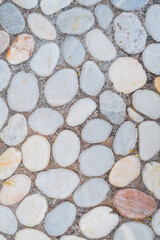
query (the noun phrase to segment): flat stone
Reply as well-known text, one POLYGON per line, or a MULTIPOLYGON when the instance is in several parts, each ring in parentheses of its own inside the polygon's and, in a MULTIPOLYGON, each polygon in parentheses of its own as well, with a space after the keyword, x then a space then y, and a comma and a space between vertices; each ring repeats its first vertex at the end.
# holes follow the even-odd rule
POLYGON ((70 109, 68 115, 66 119, 66 121, 68 125, 74 127, 72 126, 77 126, 83 123, 95 110, 97 106, 95 102, 92 99, 88 98, 82 98, 73 104, 70 109))
POLYGON ((7 94, 8 103, 11 109, 15 111, 22 112, 28 112, 35 108, 37 104, 39 97, 39 91, 38 82, 35 76, 31 73, 25 73, 24 71, 20 71, 14 76, 12 80, 9 88, 7 94))
POLYGON ((36 7, 38 3, 38 0, 31 0, 33 1, 27 0, 12 0, 12 2, 13 2, 19 6, 25 9, 31 9, 36 7))
POLYGON ((9 146, 14 146, 19 144, 24 141, 28 133, 27 124, 26 118, 21 114, 17 114, 19 113, 13 115, 9 118, 8 125, 3 128, 0 133, 0 138, 3 142, 9 146))
POLYGON ((128 0, 111 0, 111 3, 116 7, 125 11, 129 11, 141 9, 143 7, 147 4, 149 0, 139 0, 141 1, 137 0, 132 1, 128 0))
POLYGON ((72 3, 73 0, 53 0, 55 1, 49 0, 41 0, 40 4, 41 10, 45 15, 50 15, 55 13, 68 6, 72 3))
POLYGON ((77 0, 78 3, 85 6, 90 6, 102 1, 103 0, 77 0))
POLYGON ((86 34, 85 41, 86 39, 86 43, 88 50, 94 59, 101 61, 109 61, 113 60, 116 56, 117 55, 116 50, 113 44, 112 43, 100 29, 94 29, 92 30, 86 34))
POLYGON ((0 234, 0 240, 7 240, 4 236, 0 234))
POLYGON ((145 161, 147 161, 149 160, 157 154, 160 150, 160 127, 156 122, 152 121, 145 121, 140 124, 138 128, 139 136, 139 154, 141 159, 145 161))
POLYGON ((64 68, 66 69, 62 69, 57 72, 49 79, 45 85, 44 92, 45 97, 48 103, 52 106, 61 106, 71 101, 72 99, 76 94, 78 90, 78 79, 77 74, 74 69, 64 68))
POLYGON ((143 121, 144 119, 141 115, 136 112, 131 108, 129 107, 127 110, 129 118, 133 121, 137 123, 139 123, 143 121))
POLYGON ((0 32, 0 54, 4 52, 8 46, 10 42, 10 37, 8 33, 2 30, 0 32))
POLYGON ((80 180, 77 174, 71 170, 59 168, 60 169, 51 169, 51 170, 39 173, 38 174, 36 178, 35 183, 38 189, 44 193, 47 196, 51 198, 64 199, 70 196, 72 192, 76 189, 80 181, 80 180))
POLYGON ((112 63, 112 64, 109 69, 109 78, 113 85, 116 90, 116 91, 124 93, 124 94, 128 94, 142 87, 146 84, 147 78, 147 76, 142 66, 136 59, 129 57, 121 57, 112 63))
POLYGON ((57 111, 53 110, 49 108, 45 108, 41 107, 43 108, 37 108, 30 116, 28 120, 28 123, 30 127, 33 131, 37 132, 43 135, 47 135, 54 134, 61 125, 62 127, 63 121, 64 123, 63 116, 57 111))
POLYGON ((5 88, 6 88, 9 83, 9 82, 11 78, 11 71, 6 62, 1 59, 0 62, 0 92, 5 88))
POLYGON ((8 2, 3 4, 0 7, 0 22, 2 26, 5 30, 11 34, 17 34, 23 31, 25 27, 25 21, 21 13, 17 7, 15 5, 8 2))
POLYGON ((111 184, 117 187, 125 187, 133 181, 140 175, 140 171, 141 167, 140 161, 138 157, 131 155, 133 156, 128 156, 117 161, 111 170, 109 176, 109 180, 111 184))
POLYGON ((102 89, 104 85, 105 81, 105 77, 103 73, 97 65, 97 64, 92 61, 86 61, 83 66, 82 69, 80 77, 80 86, 83 91, 87 94, 91 96, 96 96, 102 89))
POLYGON ((26 229, 21 230, 17 232, 15 236, 15 240, 29 240, 27 239, 32 240, 51 240, 47 235, 42 232, 38 230, 26 228, 26 229))
POLYGON ((96 145, 89 148, 88 148, 82 152, 79 158, 79 167, 81 172, 85 175, 90 177, 93 176, 101 176, 105 174, 106 172, 110 170, 114 163, 115 162, 114 157, 112 150, 105 146, 101 145, 96 145))
POLYGON ((63 167, 65 167, 69 166, 74 163, 77 159, 79 155, 80 149, 80 141, 78 137, 73 131, 67 130, 63 130, 56 138, 52 147, 53 157, 57 164, 63 167))
POLYGON ((109 207, 105 206, 99 206, 101 207, 97 207, 89 211, 88 213, 84 214, 80 220, 79 225, 81 231, 86 237, 91 239, 95 239, 99 238, 104 237, 110 233, 116 226, 119 222, 119 216, 116 214, 112 213, 113 209, 109 207))
POLYGON ((8 108, 6 104, 2 98, 0 96, 0 130, 2 128, 6 121, 8 117, 8 108))
POLYGON ((102 114, 106 116, 106 117, 111 123, 116 124, 120 124, 124 121, 126 114, 126 105, 123 99, 117 94, 113 92, 106 90, 108 91, 103 92, 100 96, 99 105, 100 103, 100 110, 102 114))
MULTIPOLYGON (((67 235, 63 236, 59 239, 62 240, 87 240, 84 238, 78 237, 74 235, 67 235)), ((0 238, 0 240, 1 240, 1 239, 0 238)), ((2 238, 2 240, 3 240, 3 239, 2 238)))
POLYGON ((111 9, 106 5, 104 4, 100 4, 102 5, 98 5, 95 9, 95 13, 98 23, 99 26, 105 30, 107 30, 109 27, 113 19, 113 13, 111 9))
POLYGON ((45 229, 48 234, 53 236, 57 236, 61 235, 67 231, 68 229, 73 223, 75 219, 76 215, 76 208, 74 204, 70 202, 64 202, 60 204, 47 214, 45 221, 45 229))
POLYGON ((152 227, 153 229, 156 234, 156 235, 160 236, 160 223, 159 225, 160 221, 160 208, 154 215, 152 219, 152 223, 151 221, 152 227))
POLYGON ((160 77, 158 77, 154 79, 154 86, 156 90, 160 93, 160 77))
MULTIPOLYGON (((15 216, 11 209, 5 206, 2 206, 1 204, 0 209, 0 231, 6 234, 13 235, 17 230, 17 221, 15 216)), ((6 238, 2 238, 2 240, 4 239, 6 238)))
POLYGON ((33 57, 30 62, 30 67, 34 73, 35 72, 38 76, 44 77, 48 77, 47 76, 51 75, 58 62, 59 56, 60 54, 58 45, 55 43, 46 43, 41 46, 33 57))
POLYGON ((154 199, 150 196, 136 189, 132 189, 130 188, 126 189, 120 190, 116 192, 113 198, 113 202, 115 207, 120 214, 125 217, 128 218, 136 220, 140 220, 145 218, 153 214, 156 208, 156 205, 154 199))
POLYGON ((12 205, 19 202, 20 201, 27 195, 30 190, 31 184, 31 179, 27 176, 23 174, 17 174, 8 179, 4 182, 2 187, 0 191, 0 203, 4 205, 12 205))

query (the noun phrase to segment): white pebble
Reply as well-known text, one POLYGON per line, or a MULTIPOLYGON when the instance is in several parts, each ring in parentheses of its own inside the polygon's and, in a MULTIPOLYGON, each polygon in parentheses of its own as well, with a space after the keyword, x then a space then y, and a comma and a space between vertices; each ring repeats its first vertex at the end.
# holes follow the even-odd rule
POLYGON ((129 117, 132 121, 134 121, 138 123, 142 122, 144 119, 141 115, 136 112, 131 108, 129 107, 127 110, 129 117))
POLYGON ((5 88, 6 88, 11 78, 11 71, 6 62, 1 59, 0 62, 0 91, 1 91, 5 88))
POLYGON ((0 240, 7 240, 4 236, 0 234, 0 240))
MULTIPOLYGON (((62 240, 86 240, 86 239, 79 237, 78 237, 74 235, 66 235, 64 236, 63 236, 59 239, 62 240)), ((1 239, 0 238, 0 240, 1 240, 1 239)), ((2 238, 2 240, 3 240, 3 239, 2 238)))
POLYGON ((96 15, 99 26, 105 30, 107 30, 109 27, 112 21, 113 17, 113 13, 111 9, 106 5, 104 4, 100 4, 102 5, 98 5, 95 9, 95 15, 96 15))
POLYGON ((149 0, 111 0, 111 3, 116 7, 122 10, 127 11, 137 10, 140 9, 146 5, 144 4, 147 4, 149 0))
POLYGON ((15 236, 15 240, 52 240, 49 237, 42 232, 38 230, 27 228, 22 230, 21 230, 17 232, 15 236))
POLYGON ((38 3, 38 0, 31 0, 33 1, 29 0, 12 0, 14 3, 21 7, 25 9, 31 9, 36 7, 38 3))
POLYGON ((77 0, 78 3, 85 6, 90 6, 95 4, 103 0, 77 0))
POLYGON ((8 108, 6 104, 2 98, 0 96, 0 130, 2 128, 6 121, 8 117, 8 108))
POLYGON ((46 15, 50 15, 55 13, 68 6, 72 3, 73 0, 53 0, 55 1, 51 0, 41 0, 40 5, 42 12, 46 15))
MULTIPOLYGON (((13 235, 17 230, 17 222, 16 218, 14 214, 11 210, 11 209, 5 206, 0 206, 0 231, 6 234, 13 235)), ((3 237, 2 240, 4 239, 3 237)))
POLYGON ((160 208, 154 215, 152 219, 152 223, 151 221, 152 227, 153 229, 156 234, 156 235, 160 236, 160 208))

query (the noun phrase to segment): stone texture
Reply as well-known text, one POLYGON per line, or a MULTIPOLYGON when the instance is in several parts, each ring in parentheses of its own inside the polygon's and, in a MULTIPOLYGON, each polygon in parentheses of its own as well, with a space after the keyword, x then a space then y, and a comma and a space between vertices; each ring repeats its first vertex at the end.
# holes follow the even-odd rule
POLYGON ((129 107, 127 110, 128 114, 130 119, 135 122, 138 123, 142 122, 144 119, 141 115, 136 112, 131 108, 129 107))
POLYGON ((6 121, 8 117, 8 108, 6 104, 2 98, 0 96, 0 130, 2 128, 6 121))
POLYGON ((19 6, 25 9, 31 9, 36 7, 38 3, 38 0, 31 0, 33 1, 27 0, 12 0, 12 2, 13 2, 19 6))
POLYGON ((111 0, 111 3, 115 5, 114 6, 125 11, 129 11, 141 9, 143 7, 147 4, 149 0, 137 0, 129 1, 131 0, 126 0, 120 1, 122 0, 111 0))
POLYGON ((45 15, 50 15, 55 13, 66 7, 70 5, 73 0, 53 0, 55 1, 49 0, 41 0, 40 4, 41 10, 45 15))
MULTIPOLYGON (((1 204, 0 209, 0 231, 6 234, 11 235, 15 234, 15 233, 17 230, 17 222, 16 218, 14 214, 11 210, 11 209, 5 206, 2 206, 1 204)), ((2 240, 4 240, 3 237, 2 240)))
POLYGON ((2 60, 0 60, 0 91, 1 91, 5 88, 6 88, 9 83, 9 82, 11 78, 11 71, 6 62, 2 60))
POLYGON ((95 12, 95 13, 99 26, 105 30, 107 30, 109 27, 111 23, 113 18, 113 14, 112 10, 107 6, 109 5, 102 4, 97 6, 96 5, 95 12))
POLYGON ((153 229, 156 234, 156 235, 160 236, 160 223, 159 225, 160 221, 160 209, 158 209, 158 210, 154 215, 152 219, 152 223, 151 221, 152 227, 153 229))
POLYGON ((0 54, 4 52, 8 46, 10 42, 10 37, 8 33, 2 30, 0 32, 0 54))
POLYGON ((29 240, 27 239, 34 240, 51 240, 47 235, 42 232, 38 230, 26 228, 26 229, 21 230, 17 232, 15 236, 15 240, 29 240))
POLYGON ((77 0, 78 3, 85 6, 89 6, 93 5, 102 1, 103 0, 77 0))

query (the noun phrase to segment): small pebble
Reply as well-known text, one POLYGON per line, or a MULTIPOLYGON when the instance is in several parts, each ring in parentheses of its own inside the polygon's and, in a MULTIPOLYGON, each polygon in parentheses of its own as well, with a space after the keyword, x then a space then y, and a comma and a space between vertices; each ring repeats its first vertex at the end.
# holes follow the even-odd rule
POLYGON ((2 98, 0 96, 0 130, 2 128, 6 121, 8 117, 8 108, 6 104, 2 98))
POLYGON ((154 79, 154 86, 156 90, 160 93, 160 77, 158 77, 154 79))
POLYGON ((129 118, 133 121, 137 123, 139 123, 143 121, 144 119, 141 115, 136 112, 131 108, 129 107, 127 110, 129 118))
POLYGON ((102 1, 103 0, 77 0, 78 3, 85 6, 90 6, 102 1))
POLYGON ((152 227, 153 229, 156 234, 156 235, 160 236, 160 208, 154 215, 152 219, 152 223, 151 221, 152 227))
POLYGON ((102 5, 98 5, 95 9, 95 13, 99 26, 105 30, 107 30, 109 27, 113 19, 113 13, 111 9, 106 5, 104 4, 100 4, 102 5))
POLYGON ((50 15, 55 13, 68 6, 72 3, 73 0, 53 0, 55 1, 51 0, 41 0, 40 4, 41 10, 45 15, 50 15))
MULTIPOLYGON (((11 235, 15 234, 15 233, 17 230, 17 222, 16 218, 14 214, 11 210, 11 209, 5 206, 0 205, 0 231, 6 234, 11 235)), ((0 239, 4 240, 6 238, 2 237, 4 238, 1 237, 0 239)))
POLYGON ((25 9, 31 9, 36 7, 38 3, 38 0, 31 0, 33 1, 29 0, 12 0, 14 3, 21 7, 25 9))
MULTIPOLYGON (((0 240, 7 240, 4 236, 0 234, 0 240)), ((1 3, 1 2, 0 1, 0 3, 1 3)))
MULTIPOLYGON (((64 236, 63 236, 59 239, 62 240, 86 240, 86 239, 79 237, 78 237, 74 235, 66 235, 64 236)), ((0 238, 0 240, 1 240, 1 239, 0 238)), ((3 239, 2 238, 2 240, 3 240, 3 239)))
POLYGON ((8 46, 10 42, 10 37, 8 33, 2 30, 0 32, 0 54, 4 52, 8 46))
POLYGON ((6 62, 1 59, 0 62, 0 92, 5 88, 6 88, 9 83, 9 82, 11 78, 11 71, 6 62))
POLYGON ((52 240, 49 237, 42 232, 38 230, 34 229, 27 228, 22 230, 21 230, 17 232, 15 236, 15 240, 52 240))
POLYGON ((125 11, 129 11, 141 9, 143 7, 147 4, 149 0, 122 0, 124 1, 120 0, 111 0, 111 3, 116 7, 125 11))

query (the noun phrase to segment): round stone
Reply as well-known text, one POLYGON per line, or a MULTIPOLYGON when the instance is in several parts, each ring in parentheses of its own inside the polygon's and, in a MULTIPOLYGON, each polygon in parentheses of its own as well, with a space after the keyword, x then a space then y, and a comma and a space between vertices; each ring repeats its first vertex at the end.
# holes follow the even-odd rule
POLYGON ((90 6, 95 4, 103 0, 77 0, 78 3, 85 6, 90 6))
POLYGON ((4 236, 0 234, 0 240, 7 240, 4 236))
POLYGON ((6 62, 2 60, 0 60, 0 92, 5 88, 6 88, 11 78, 11 71, 6 62))
POLYGON ((55 1, 51 0, 41 0, 40 4, 41 10, 45 15, 50 15, 55 13, 66 7, 70 5, 73 0, 53 0, 55 1))
POLYGON ((51 198, 64 199, 70 196, 72 193, 77 187, 80 181, 80 180, 77 174, 71 170, 59 168, 60 169, 51 169, 48 171, 39 173, 36 178, 35 183, 38 189, 42 192, 47 196, 51 198))
POLYGON ((76 215, 76 208, 74 204, 70 202, 64 202, 60 204, 47 214, 45 221, 45 229, 48 234, 53 236, 57 236, 61 235, 67 231, 68 229, 73 223, 75 219, 76 215))
POLYGON ((109 78, 113 85, 116 90, 116 91, 121 92, 125 94, 128 94, 142 87, 146 84, 147 78, 146 74, 142 66, 136 59, 129 57, 121 57, 119 58, 113 62, 109 69, 109 78))
POLYGON ((15 111, 22 112, 28 112, 35 108, 37 104, 39 97, 39 91, 38 82, 35 76, 31 73, 25 73, 24 71, 20 71, 14 76, 12 80, 9 88, 7 94, 8 103, 11 109, 15 111))
POLYGON ((10 37, 8 33, 2 30, 0 32, 0 54, 4 52, 8 46, 10 41, 10 37))
POLYGON ((2 128, 6 121, 8 117, 8 108, 6 104, 2 98, 0 96, 0 130, 2 128))
POLYGON ((92 239, 98 239, 107 235, 116 227, 119 222, 119 216, 116 214, 112 213, 113 211, 113 209, 109 207, 105 206, 99 206, 101 207, 97 207, 89 211, 88 213, 84 214, 80 220, 79 225, 81 231, 87 238, 92 239))
POLYGON ((111 9, 106 5, 104 4, 100 4, 102 5, 98 5, 95 9, 95 13, 99 26, 105 30, 107 30, 109 27, 112 21, 113 17, 113 13, 111 9))
MULTIPOLYGON (((78 237, 74 235, 66 235, 64 236, 63 236, 59 239, 62 240, 86 240, 86 239, 79 237, 78 237)), ((0 238, 0 240, 1 240, 1 239, 0 238)), ((3 240, 3 239, 2 238, 2 240, 3 240)))
POLYGON ((45 86, 44 93, 46 99, 48 103, 52 106, 61 106, 67 103, 72 100, 72 99, 76 94, 78 90, 78 79, 77 74, 74 69, 64 68, 66 69, 62 69, 55 73, 47 82, 45 86))
POLYGON ((81 172, 85 175, 90 177, 93 176, 101 176, 105 174, 106 172, 110 170, 114 163, 115 162, 114 157, 112 150, 105 146, 100 145, 96 145, 87 149, 82 152, 79 158, 79 167, 81 172))
POLYGON ((31 171, 40 171, 46 168, 49 162, 50 158, 50 145, 47 139, 44 137, 40 135, 34 135, 30 137, 23 143, 21 151, 22 151, 23 159, 23 163, 25 167, 26 168, 31 171))
POLYGON ((52 147, 53 157, 57 164, 63 167, 67 167, 69 166, 76 161, 79 155, 80 149, 80 141, 76 134, 73 132, 69 130, 64 130, 58 135, 52 147))
POLYGON ((160 236, 160 223, 159 225, 160 221, 160 208, 154 215, 152 219, 152 223, 151 221, 152 227, 153 229, 156 234, 156 235, 160 236))
POLYGON ((31 9, 36 7, 38 3, 38 0, 31 0, 33 1, 27 0, 12 0, 12 2, 13 2, 19 6, 25 9, 31 9))
POLYGON ((86 43, 88 50, 93 57, 94 58, 97 60, 102 61, 109 61, 113 60, 116 56, 117 55, 116 50, 113 44, 112 43, 100 29, 94 29, 92 30, 86 34, 85 41, 86 39, 86 43))
POLYGON ((21 230, 17 232, 15 236, 15 240, 29 240, 27 239, 32 240, 52 240, 49 237, 42 232, 38 230, 26 228, 26 229, 21 230))
POLYGON ((137 10, 143 7, 147 4, 149 0, 136 0, 132 1, 128 0, 111 0, 111 3, 116 7, 125 11, 128 11, 137 10))
POLYGON ((158 77, 154 79, 154 86, 156 90, 160 93, 160 77, 158 77))
MULTIPOLYGON (((1 204, 0 209, 0 231, 6 234, 13 235, 17 230, 17 222, 16 218, 14 214, 11 210, 11 209, 5 206, 2 206, 1 204)), ((1 237, 0 239, 5 240, 6 238, 1 237)))
POLYGON ((23 174, 19 174, 15 175, 5 181, 0 191, 0 203, 4 205, 12 205, 20 201, 27 195, 30 190, 31 184, 31 179, 27 176, 23 174))
POLYGON ((44 218, 46 212, 48 207, 45 197, 39 194, 34 194, 26 197, 19 205, 16 211, 16 215, 20 223, 28 227, 33 227, 41 223, 44 218))
POLYGON ((80 86, 83 91, 87 94, 91 96, 96 96, 102 89, 104 85, 105 81, 105 77, 104 75, 97 65, 97 64, 92 61, 86 61, 83 66, 82 69, 82 71, 80 77, 80 86))
POLYGON ((136 112, 131 108, 129 107, 127 110, 129 118, 133 121, 137 123, 139 123, 143 121, 144 119, 141 115, 136 112))

